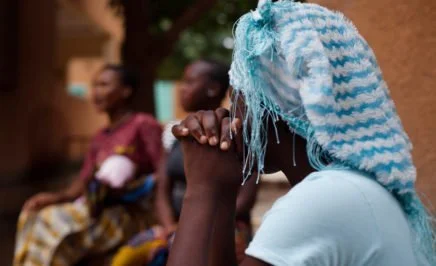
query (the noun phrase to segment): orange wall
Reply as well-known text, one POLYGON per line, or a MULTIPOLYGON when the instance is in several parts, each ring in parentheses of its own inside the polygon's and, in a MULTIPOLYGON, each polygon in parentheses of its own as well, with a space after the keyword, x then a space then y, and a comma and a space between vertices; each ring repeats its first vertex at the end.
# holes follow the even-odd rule
POLYGON ((343 12, 354 22, 361 33, 374 49, 395 102, 405 127, 414 145, 414 159, 418 172, 418 188, 427 195, 435 206, 436 202, 436 97, 436 0, 380 0, 376 1, 360 0, 318 0, 312 1, 343 12))
POLYGON ((19 9, 20 14, 19 39, 19 73, 18 86, 10 92, 2 92, 0 99, 0 118, 2 122, 0 133, 0 181, 7 182, 32 167, 65 159, 76 159, 81 154, 75 153, 72 158, 68 150, 76 148, 67 145, 67 136, 76 135, 90 136, 105 123, 105 117, 97 114, 89 102, 69 96, 66 89, 66 68, 68 60, 75 56, 97 56, 102 54, 105 40, 101 37, 89 39, 61 37, 57 35, 56 22, 56 0, 36 1, 21 0, 19 9))
MULTIPOLYGON (((6 179, 13 176, 7 173, 18 173, 34 164, 65 156, 65 137, 72 134, 90 135, 104 123, 104 117, 97 115, 89 103, 67 96, 65 88, 65 64, 70 55, 99 52, 98 43, 89 43, 89 51, 78 51, 72 43, 60 40, 56 34, 55 21, 56 5, 55 0, 38 1, 20 0, 19 61, 19 86, 11 92, 3 93, 0 98, 0 118, 3 123, 0 132, 0 177, 6 179)), ((436 172, 436 121, 433 116, 436 112, 436 66, 436 26, 436 0, 381 0, 377 1, 357 0, 316 0, 315 2, 340 10, 352 19, 374 49, 402 118, 406 129, 415 145, 414 158, 418 169, 419 187, 436 205, 436 183, 433 177, 436 172)), ((181 110, 176 108, 178 116, 182 116, 181 110)), ((87 42, 77 39, 81 46, 87 42)))
POLYGON ((39 146, 44 145, 44 141, 40 142, 39 135, 47 124, 37 122, 42 118, 50 124, 57 118, 49 103, 54 81, 53 71, 54 53, 54 34, 55 4, 54 0, 42 1, 23 1, 20 4, 19 47, 19 75, 18 88, 14 88, 8 95, 2 95, 0 102, 0 116, 2 123, 2 128, 0 138, 0 173, 18 172, 29 166, 32 157, 37 155, 39 146), (28 133, 32 131, 36 134, 32 136, 28 133))

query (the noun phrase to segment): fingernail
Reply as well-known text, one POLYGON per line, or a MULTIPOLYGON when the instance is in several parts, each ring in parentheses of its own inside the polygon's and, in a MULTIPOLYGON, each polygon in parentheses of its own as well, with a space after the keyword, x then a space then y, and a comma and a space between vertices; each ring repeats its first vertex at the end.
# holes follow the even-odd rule
POLYGON ((227 150, 229 147, 229 143, 226 141, 225 141, 221 143, 220 148, 223 150, 227 150))
POLYGON ((201 144, 205 144, 209 141, 208 140, 206 136, 201 136, 200 138, 200 142, 201 144))
POLYGON ((183 135, 185 135, 189 133, 189 132, 188 128, 184 128, 181 130, 183 135))
POLYGON ((218 144, 218 140, 217 137, 213 136, 215 137, 210 138, 209 140, 209 144, 212 146, 214 146, 218 144))

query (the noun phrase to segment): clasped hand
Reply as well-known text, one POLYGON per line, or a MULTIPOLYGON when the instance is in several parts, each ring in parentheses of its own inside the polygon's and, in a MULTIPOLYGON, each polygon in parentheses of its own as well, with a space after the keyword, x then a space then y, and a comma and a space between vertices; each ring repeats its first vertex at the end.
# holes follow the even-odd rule
POLYGON ((236 193, 242 181, 242 142, 241 121, 237 118, 231 121, 228 109, 220 108, 214 111, 200 111, 190 115, 178 125, 174 126, 172 130, 174 136, 181 141, 184 157, 184 165, 188 188, 188 190, 203 190, 208 193, 215 192, 219 194, 236 193))

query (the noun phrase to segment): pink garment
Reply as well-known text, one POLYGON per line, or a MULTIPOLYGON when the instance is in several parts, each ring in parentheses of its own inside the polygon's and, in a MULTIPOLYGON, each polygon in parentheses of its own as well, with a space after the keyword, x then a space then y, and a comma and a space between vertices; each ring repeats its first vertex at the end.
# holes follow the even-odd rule
POLYGON ((127 182, 131 180, 135 177, 136 169, 136 165, 127 157, 123 155, 111 155, 105 160, 98 171, 95 175, 96 179, 103 183, 108 185, 113 188, 120 188, 124 186, 127 182))
POLYGON ((134 177, 145 175, 152 173, 156 170, 159 162, 162 150, 161 137, 162 133, 162 129, 159 123, 150 115, 142 113, 137 113, 132 115, 125 121, 116 127, 111 129, 107 128, 101 130, 93 139, 91 143, 80 174, 80 178, 85 179, 90 179, 94 177, 95 172, 99 170, 102 164, 109 156, 116 155, 123 155, 133 162, 136 166, 134 177))

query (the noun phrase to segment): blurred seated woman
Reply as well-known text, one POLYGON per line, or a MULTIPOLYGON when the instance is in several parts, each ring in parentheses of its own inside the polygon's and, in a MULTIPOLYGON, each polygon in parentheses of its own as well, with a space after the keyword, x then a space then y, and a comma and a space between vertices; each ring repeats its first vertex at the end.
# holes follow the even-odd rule
MULTIPOLYGON (((220 62, 208 59, 202 59, 192 63, 185 68, 181 86, 180 103, 185 111, 191 113, 203 110, 212 110, 219 108, 227 93, 229 85, 228 66, 220 62)), ((156 199, 156 208, 160 222, 169 232, 174 231, 181 212, 183 199, 186 188, 186 182, 183 164, 183 155, 180 143, 171 133, 171 128, 174 123, 170 123, 166 128, 163 134, 165 157, 159 169, 159 178, 156 199)), ((250 215, 250 211, 255 202, 256 194, 256 189, 255 182, 251 182, 249 186, 240 191, 237 204, 237 227, 251 235, 250 215)), ((215 145, 219 142, 215 139, 215 145)))
MULTIPOLYGON (((157 228, 137 235, 127 246, 122 248, 114 260, 113 266, 130 265, 164 265, 165 262, 161 259, 163 252, 159 243, 171 244, 171 235, 175 231, 182 207, 183 200, 186 188, 183 155, 180 144, 171 133, 171 127, 179 122, 172 122, 167 124, 163 134, 163 144, 165 152, 158 171, 158 184, 156 194, 156 210, 158 218, 164 230, 157 228), (154 249, 147 248, 155 245, 154 249), (150 251, 150 253, 144 252, 144 250, 150 251)), ((226 95, 229 85, 228 66, 214 60, 202 59, 192 63, 186 67, 180 89, 180 101, 183 108, 186 112, 194 112, 202 110, 213 110, 219 107, 226 95)), ((238 195, 235 237, 236 251, 240 260, 244 259, 244 251, 250 241, 252 232, 250 215, 250 211, 255 203, 256 193, 256 186, 253 178, 246 186, 242 187, 238 195)))
POLYGON ((107 65, 96 76, 92 92, 93 101, 98 111, 106 113, 109 118, 109 125, 97 133, 92 141, 81 171, 79 175, 67 189, 56 192, 43 192, 32 197, 25 203, 19 218, 14 259, 14 265, 74 265, 83 258, 101 255, 117 247, 138 232, 148 227, 152 222, 150 212, 139 203, 151 190, 154 181, 148 175, 156 171, 161 155, 161 128, 158 122, 150 115, 132 112, 131 100, 138 87, 138 77, 124 67, 115 65, 107 65))

